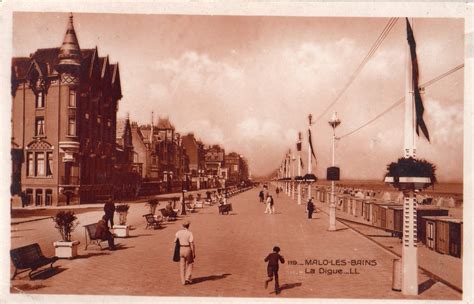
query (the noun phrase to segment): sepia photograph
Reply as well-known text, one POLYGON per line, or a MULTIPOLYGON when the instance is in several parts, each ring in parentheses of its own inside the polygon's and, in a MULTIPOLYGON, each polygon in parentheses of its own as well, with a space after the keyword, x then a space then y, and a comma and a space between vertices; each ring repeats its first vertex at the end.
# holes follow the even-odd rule
POLYGON ((7 98, 4 106, 3 157, 4 245, 5 290, 7 302, 65 300, 113 302, 127 297, 132 301, 232 301, 357 300, 438 300, 465 301, 472 274, 469 231, 464 229, 464 217, 470 218, 472 138, 471 90, 472 44, 472 10, 462 13, 462 3, 450 5, 443 16, 441 5, 423 5, 418 12, 408 8, 371 12, 380 5, 365 5, 366 12, 336 12, 305 2, 285 12, 280 5, 260 3, 260 7, 187 4, 171 8, 155 3, 113 6, 112 0, 102 9, 57 1, 57 5, 9 7, 3 14, 10 23, 9 37, 2 96, 7 98))

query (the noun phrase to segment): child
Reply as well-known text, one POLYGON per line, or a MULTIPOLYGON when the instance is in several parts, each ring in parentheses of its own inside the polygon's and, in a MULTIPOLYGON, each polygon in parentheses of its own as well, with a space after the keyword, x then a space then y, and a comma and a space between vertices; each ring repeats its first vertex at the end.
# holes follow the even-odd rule
POLYGON ((278 294, 280 293, 280 289, 278 277, 279 263, 285 263, 283 256, 279 255, 280 249, 277 245, 273 248, 273 252, 268 255, 263 261, 268 262, 267 269, 268 277, 269 277, 265 282, 265 288, 269 287, 268 286, 268 283, 273 280, 273 275, 275 278, 275 293, 278 294))

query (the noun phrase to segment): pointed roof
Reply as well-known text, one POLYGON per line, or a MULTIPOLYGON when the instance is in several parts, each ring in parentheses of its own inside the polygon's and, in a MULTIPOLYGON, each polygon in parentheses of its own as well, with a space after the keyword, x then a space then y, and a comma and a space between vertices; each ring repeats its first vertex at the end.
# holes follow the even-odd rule
POLYGON ((170 123, 169 118, 161 118, 160 116, 158 123, 157 128, 161 130, 166 129, 174 129, 173 125, 170 123))
POLYGON ((73 17, 72 12, 69 17, 69 21, 67 26, 67 30, 61 47, 58 55, 59 61, 59 65, 63 65, 78 66, 78 68, 81 64, 81 52, 77 37, 75 31, 73 23, 73 17))

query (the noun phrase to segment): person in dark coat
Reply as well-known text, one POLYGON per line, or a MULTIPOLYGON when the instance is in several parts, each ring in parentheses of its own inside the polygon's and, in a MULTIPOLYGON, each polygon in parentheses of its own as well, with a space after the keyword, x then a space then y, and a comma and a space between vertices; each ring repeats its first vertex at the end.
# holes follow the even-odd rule
POLYGON ((104 206, 104 210, 106 219, 105 220, 107 226, 108 222, 109 220, 110 222, 110 228, 113 228, 114 223, 114 219, 115 205, 112 199, 108 199, 104 206))
POLYGON ((307 207, 308 219, 312 219, 312 215, 314 211, 314 207, 313 198, 310 198, 307 204, 307 207))
POLYGON ((259 193, 259 196, 260 202, 264 202, 264 192, 262 189, 259 193))
POLYGON ((114 237, 112 233, 110 231, 107 225, 107 218, 105 214, 100 221, 97 223, 96 228, 95 237, 105 241, 106 240, 108 241, 109 249, 110 250, 115 250, 116 248, 114 242, 114 237))
POLYGON ((268 262, 267 267, 267 272, 268 278, 265 282, 265 288, 269 287, 268 286, 268 283, 272 281, 274 276, 275 280, 275 293, 278 294, 280 293, 279 278, 278 274, 279 268, 279 262, 283 264, 285 263, 284 257, 279 254, 280 250, 281 249, 277 246, 273 247, 273 252, 268 255, 263 261, 268 262))

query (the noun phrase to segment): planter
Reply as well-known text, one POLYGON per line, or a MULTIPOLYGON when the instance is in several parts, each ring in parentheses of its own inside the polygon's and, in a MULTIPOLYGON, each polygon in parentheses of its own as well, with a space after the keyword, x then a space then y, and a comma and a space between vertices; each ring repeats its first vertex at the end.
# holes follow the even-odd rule
POLYGON ((53 243, 53 244, 55 248, 55 255, 59 258, 69 258, 69 259, 73 258, 77 256, 77 252, 78 246, 80 242, 76 240, 74 241, 57 241, 53 243))
POLYGON ((130 226, 126 225, 115 225, 113 226, 115 237, 124 238, 128 237, 129 235, 129 230, 130 226))
POLYGON ((394 177, 390 176, 386 176, 384 181, 387 183, 391 184, 399 190, 401 191, 416 190, 421 190, 426 188, 433 184, 430 178, 426 177, 399 177, 398 183, 396 183, 394 177))

